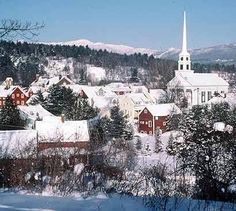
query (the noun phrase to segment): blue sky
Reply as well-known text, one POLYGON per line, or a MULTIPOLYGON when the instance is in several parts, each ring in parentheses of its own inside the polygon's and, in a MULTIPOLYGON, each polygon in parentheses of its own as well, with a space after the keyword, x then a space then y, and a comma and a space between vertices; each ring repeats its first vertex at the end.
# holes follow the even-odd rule
POLYGON ((40 35, 37 39, 40 41, 52 42, 73 40, 80 39, 87 39, 101 42, 119 44, 124 44, 136 47, 143 47, 157 49, 164 49, 172 47, 180 48, 181 44, 183 13, 185 9, 187 13, 188 39, 190 48, 197 48, 229 43, 236 42, 236 0, 0 0, 0 19, 14 18, 24 21, 41 22, 45 22, 45 28, 41 31, 40 35))

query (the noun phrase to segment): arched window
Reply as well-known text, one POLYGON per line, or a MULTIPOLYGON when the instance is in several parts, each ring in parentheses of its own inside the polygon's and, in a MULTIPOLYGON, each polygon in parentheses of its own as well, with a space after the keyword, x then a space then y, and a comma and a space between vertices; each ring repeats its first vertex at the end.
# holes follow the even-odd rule
POLYGON ((189 70, 189 65, 188 66, 187 64, 186 69, 189 70))
POLYGON ((183 57, 181 57, 181 61, 183 61, 183 57))
POLYGON ((180 70, 183 70, 183 65, 181 63, 180 67, 180 70))

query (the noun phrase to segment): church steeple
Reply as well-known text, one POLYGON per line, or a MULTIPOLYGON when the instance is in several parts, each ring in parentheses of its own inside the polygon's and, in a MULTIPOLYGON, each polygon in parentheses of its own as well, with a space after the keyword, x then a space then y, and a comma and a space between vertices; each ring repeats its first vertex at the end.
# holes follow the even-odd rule
POLYGON ((186 18, 186 14, 184 10, 184 14, 183 29, 183 34, 182 49, 179 55, 178 68, 178 70, 182 71, 191 70, 191 66, 190 55, 187 50, 187 35, 186 18))

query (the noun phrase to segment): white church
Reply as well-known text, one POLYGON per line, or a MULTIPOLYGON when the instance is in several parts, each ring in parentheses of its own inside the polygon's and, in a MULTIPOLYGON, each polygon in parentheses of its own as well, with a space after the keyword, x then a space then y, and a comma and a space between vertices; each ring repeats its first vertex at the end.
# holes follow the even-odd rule
POLYGON ((185 96, 188 102, 188 107, 195 105, 199 105, 204 104, 208 101, 215 95, 219 95, 224 96, 228 91, 229 86, 228 82, 221 78, 217 74, 211 73, 194 73, 194 70, 191 69, 191 62, 190 55, 187 49, 187 38, 186 19, 186 15, 184 11, 183 35, 182 50, 179 55, 178 66, 178 70, 175 70, 175 76, 172 80, 168 82, 167 87, 168 90, 172 90, 182 94, 182 96, 185 96))

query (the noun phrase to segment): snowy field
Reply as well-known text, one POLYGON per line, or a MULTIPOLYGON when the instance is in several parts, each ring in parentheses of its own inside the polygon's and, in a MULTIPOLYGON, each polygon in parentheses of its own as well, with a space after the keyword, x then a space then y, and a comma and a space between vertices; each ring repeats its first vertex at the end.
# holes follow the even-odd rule
MULTIPOLYGON (((122 196, 114 193, 111 197, 109 197, 101 193, 96 196, 83 199, 78 193, 78 196, 74 195, 73 197, 62 197, 48 196, 30 195, 10 192, 6 192, 0 192, 0 210, 9 211, 13 211, 17 210, 24 211, 86 211, 94 211, 98 210, 103 211, 145 211, 154 210, 145 206, 141 197, 137 198, 137 197, 122 196)), ((224 211, 236 210, 236 205, 227 203, 204 201, 191 200, 187 199, 175 198, 169 198, 166 202, 167 202, 165 210, 185 211, 189 210, 196 211, 200 210, 211 211, 226 210, 224 211)), ((157 206, 155 210, 164 210, 160 208, 165 204, 164 200, 156 202, 157 206)))
POLYGON ((20 194, 8 192, 2 192, 0 195, 0 210, 12 211, 16 210, 27 211, 83 211, 92 211, 97 210, 108 211, 113 210, 111 211, 130 210, 128 211, 137 210, 142 211, 151 210, 144 206, 141 199, 136 199, 129 197, 123 197, 116 195, 112 197, 108 197, 103 194, 102 193, 96 196, 87 198, 88 199, 83 199, 80 195, 72 197, 56 197, 48 196, 30 195, 20 194))
POLYGON ((155 148, 155 138, 156 137, 145 134, 140 133, 136 133, 135 135, 140 137, 142 142, 142 148, 137 155, 138 160, 137 164, 136 169, 140 169, 154 166, 160 163, 166 166, 168 166, 169 170, 173 170, 175 167, 176 162, 174 157, 170 156, 166 153, 166 149, 169 137, 171 133, 175 134, 177 132, 173 131, 172 132, 168 132, 164 133, 161 135, 162 151, 157 153, 154 152, 155 148))

